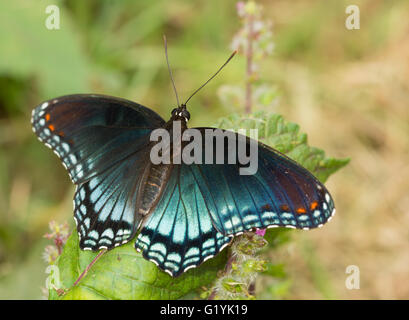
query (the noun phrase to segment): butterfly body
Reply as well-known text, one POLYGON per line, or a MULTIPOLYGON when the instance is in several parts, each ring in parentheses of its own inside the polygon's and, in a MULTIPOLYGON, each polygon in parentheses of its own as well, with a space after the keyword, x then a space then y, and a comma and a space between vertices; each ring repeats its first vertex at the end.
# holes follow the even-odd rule
MULTIPOLYGON (((59 157, 77 188, 74 197, 74 215, 80 240, 80 247, 85 250, 111 249, 135 238, 135 247, 145 257, 173 276, 177 276, 214 256, 229 244, 232 238, 244 232, 260 228, 283 227, 306 229, 320 227, 332 217, 335 212, 333 201, 324 185, 305 169, 284 155, 258 142, 257 171, 254 175, 240 175, 240 163, 226 161, 233 152, 227 147, 223 148, 221 157, 224 163, 218 163, 215 155, 212 162, 190 163, 177 161, 185 148, 192 140, 177 142, 181 135, 189 131, 187 124, 190 116, 184 105, 172 111, 170 120, 166 122, 152 110, 127 100, 99 95, 72 95, 58 98, 43 103, 33 110, 32 119, 33 130, 40 140, 53 150, 59 157), (167 163, 155 163, 152 159, 152 151, 158 142, 151 137, 157 128, 169 133, 169 141, 161 152, 162 156, 169 153, 171 160, 167 163)), ((210 128, 194 128, 200 140, 199 145, 203 159, 209 144, 205 138, 210 128)), ((234 141, 238 143, 243 137, 231 132, 234 141)), ((254 141, 244 136, 245 143, 248 148, 254 141)))
MULTIPOLYGON (((169 177, 173 169, 173 165, 172 161, 174 156, 176 155, 180 154, 184 143, 173 145, 173 125, 174 121, 178 121, 180 124, 180 130, 179 135, 182 135, 187 128, 187 121, 189 120, 181 115, 183 114, 176 109, 172 113, 172 117, 163 127, 169 134, 169 147, 162 152, 168 153, 173 156, 169 157, 170 163, 165 163, 155 164, 151 163, 149 156, 146 160, 145 174, 141 179, 143 187, 140 190, 140 201, 137 202, 138 213, 143 216, 149 215, 155 207, 165 187, 169 177)), ((146 150, 150 150, 156 144, 152 141, 146 150)))
POLYGON ((160 197, 170 173, 172 169, 172 166, 168 164, 169 165, 151 165, 149 168, 149 173, 144 184, 143 190, 141 193, 141 201, 139 207, 139 214, 143 216, 147 216, 155 206, 160 197))

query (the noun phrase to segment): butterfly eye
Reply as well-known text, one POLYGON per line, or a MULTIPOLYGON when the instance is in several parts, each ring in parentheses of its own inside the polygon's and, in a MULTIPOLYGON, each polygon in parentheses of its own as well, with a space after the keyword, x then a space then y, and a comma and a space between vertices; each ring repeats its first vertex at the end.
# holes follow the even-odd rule
POLYGON ((181 114, 182 116, 183 117, 188 120, 190 120, 190 114, 187 110, 183 110, 181 114))
POLYGON ((174 116, 176 113, 178 109, 176 108, 175 108, 171 111, 171 115, 174 116))

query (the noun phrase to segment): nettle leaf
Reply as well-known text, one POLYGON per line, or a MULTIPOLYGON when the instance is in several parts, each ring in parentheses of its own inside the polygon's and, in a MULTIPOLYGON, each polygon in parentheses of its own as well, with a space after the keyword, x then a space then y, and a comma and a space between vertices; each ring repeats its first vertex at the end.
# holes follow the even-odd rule
POLYGON ((75 287, 73 285, 80 275, 96 256, 98 252, 84 251, 79 248, 77 232, 74 230, 67 242, 62 253, 57 262, 60 274, 61 286, 59 292, 66 291, 60 296, 55 289, 50 289, 49 299, 127 299, 179 299, 194 290, 210 284, 216 278, 216 274, 225 264, 227 260, 227 249, 214 258, 207 261, 197 268, 188 271, 179 277, 173 278, 161 270, 153 263, 144 259, 133 247, 133 241, 104 253, 75 287))
POLYGON ((233 114, 228 117, 219 119, 216 125, 218 128, 230 130, 247 129, 258 129, 258 140, 278 150, 299 163, 315 175, 320 181, 325 182, 329 176, 347 164, 350 159, 344 159, 326 158, 323 150, 307 145, 307 135, 300 132, 299 125, 284 120, 282 116, 277 114, 270 114, 262 111, 256 112, 250 115, 241 116, 237 114, 233 114))

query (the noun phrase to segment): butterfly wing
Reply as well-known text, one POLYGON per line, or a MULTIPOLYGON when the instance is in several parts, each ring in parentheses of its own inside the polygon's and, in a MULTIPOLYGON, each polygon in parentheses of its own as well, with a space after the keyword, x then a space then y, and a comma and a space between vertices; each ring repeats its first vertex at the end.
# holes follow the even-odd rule
MULTIPOLYGON (((323 184, 304 168, 281 153, 259 142, 257 155, 258 169, 254 175, 240 175, 240 165, 237 158, 234 164, 228 164, 228 156, 231 151, 225 143, 223 164, 216 164, 216 158, 208 165, 202 158, 202 164, 188 164, 175 165, 168 183, 160 201, 145 224, 137 238, 135 245, 138 250, 143 250, 144 257, 154 262, 162 269, 175 276, 192 267, 196 266, 221 251, 230 241, 233 236, 255 228, 285 227, 306 229, 318 227, 325 223, 335 212, 333 200, 323 184)), ((205 154, 205 128, 199 128, 202 136, 202 153, 205 154)), ((244 137, 248 146, 251 139, 244 137)), ((236 141, 241 135, 234 134, 236 141)))
POLYGON ((98 171, 102 171, 132 153, 135 140, 148 134, 154 129, 164 125, 164 120, 152 110, 127 100, 101 95, 70 95, 54 99, 43 103, 34 109, 32 115, 32 127, 39 140, 56 153, 66 168, 73 182, 77 184, 87 180, 98 171))
POLYGON ((135 243, 135 248, 139 251, 143 250, 143 256, 157 265, 172 276, 177 276, 191 268, 198 265, 217 254, 231 241, 231 237, 226 236, 217 231, 213 225, 206 200, 209 195, 208 190, 200 190, 199 185, 196 180, 201 178, 197 167, 193 165, 174 165, 171 175, 160 200, 139 234, 135 243), (206 196, 202 192, 207 192, 206 196))
POLYGON ((32 126, 39 139, 54 151, 61 160, 77 187, 74 199, 74 214, 80 239, 80 248, 91 249, 109 248, 127 241, 134 235, 140 219, 135 212, 136 201, 139 185, 149 153, 146 148, 149 142, 149 135, 152 130, 163 125, 165 120, 151 110, 131 101, 100 95, 71 95, 54 99, 43 103, 32 111, 32 126))
MULTIPOLYGON (((306 229, 320 227, 331 218, 335 211, 333 200, 324 185, 307 170, 300 165, 283 154, 259 142, 256 157, 258 168, 255 174, 241 176, 239 159, 236 159, 235 164, 206 164, 198 165, 203 178, 197 181, 202 182, 202 189, 206 183, 211 195, 206 201, 213 204, 214 210, 209 211, 215 226, 222 234, 229 235, 239 234, 247 230, 258 228, 287 227, 291 228, 306 229)), ((246 150, 250 150, 250 143, 255 141, 245 137, 242 141, 246 141, 246 150)), ((225 146, 225 160, 231 151, 225 146)), ((234 133, 236 141, 244 137, 234 133)), ((201 128, 202 133, 207 128, 201 128)))

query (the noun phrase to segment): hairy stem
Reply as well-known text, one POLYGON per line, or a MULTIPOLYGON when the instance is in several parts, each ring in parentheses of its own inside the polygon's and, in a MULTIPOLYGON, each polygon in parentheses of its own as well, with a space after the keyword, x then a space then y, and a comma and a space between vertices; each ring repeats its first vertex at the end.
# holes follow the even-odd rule
POLYGON ((245 108, 245 112, 247 113, 251 113, 252 103, 252 90, 253 56, 253 31, 254 19, 252 14, 250 14, 248 18, 248 23, 247 46, 247 50, 246 55, 247 59, 246 80, 246 89, 245 108))
MULTIPOLYGON (((223 272, 225 275, 229 273, 230 272, 232 268, 232 264, 236 261, 237 257, 236 256, 233 252, 230 252, 230 254, 228 260, 226 264, 223 272)), ((214 300, 216 297, 216 289, 213 289, 213 290, 210 295, 209 294, 208 300, 214 300)))
POLYGON ((78 285, 78 284, 82 279, 87 274, 90 269, 98 260, 107 250, 106 249, 102 249, 98 254, 85 269, 77 279, 73 285, 74 286, 78 285))

